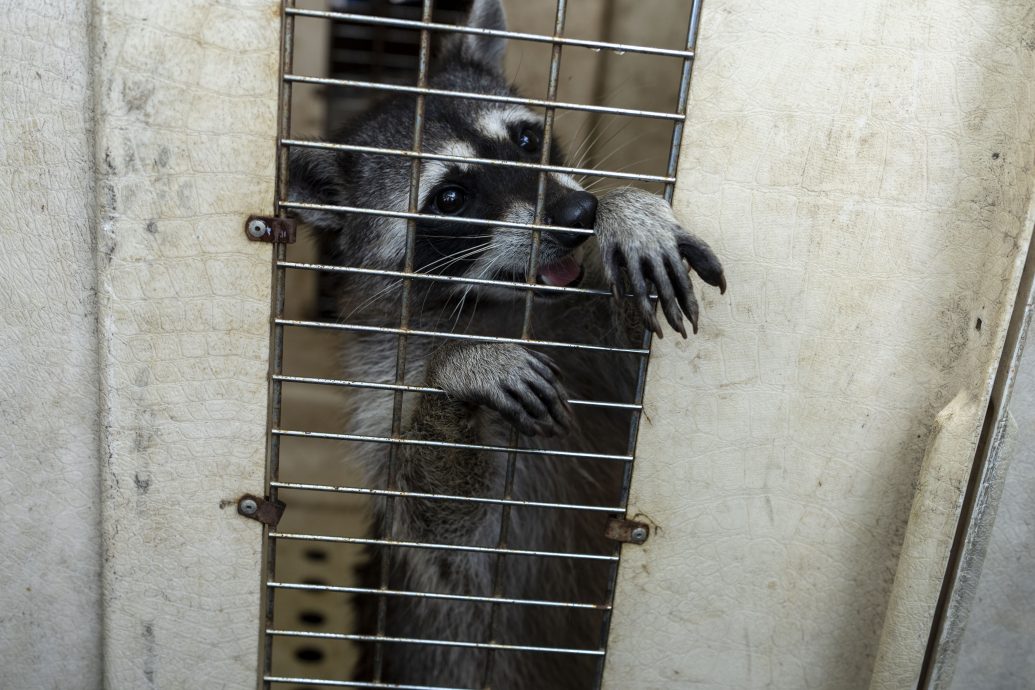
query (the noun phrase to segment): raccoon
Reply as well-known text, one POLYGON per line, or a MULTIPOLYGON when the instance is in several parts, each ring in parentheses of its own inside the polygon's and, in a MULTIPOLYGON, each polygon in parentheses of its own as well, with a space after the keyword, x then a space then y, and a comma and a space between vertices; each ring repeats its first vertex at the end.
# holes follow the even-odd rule
MULTIPOLYGON (((570 509, 403 497, 375 508, 379 535, 389 523, 393 540, 494 548, 503 540, 507 549, 553 553, 545 556, 401 547, 371 549, 364 574, 378 588, 383 566, 388 572, 388 589, 441 594, 447 598, 384 596, 384 631, 380 683, 456 688, 592 688, 601 660, 593 655, 411 642, 418 639, 598 650, 605 620, 602 608, 462 601, 448 595, 599 604, 606 600, 612 563, 564 557, 560 553, 612 553, 614 546, 603 537, 607 513, 570 509)), ((403 438, 507 447, 516 435, 518 448, 612 455, 625 455, 631 428, 629 409, 571 404, 570 400, 633 402, 642 355, 410 335, 402 359, 407 383, 441 389, 445 394, 406 394, 401 413, 403 438)), ((567 174, 547 174, 544 223, 560 230, 541 232, 535 282, 552 287, 603 287, 612 297, 537 290, 530 329, 532 340, 639 348, 645 326, 663 336, 650 296, 654 292, 668 324, 686 338, 685 316, 696 334, 699 311, 687 268, 711 285, 726 289, 722 265, 707 244, 684 229, 661 197, 629 187, 594 197, 567 174)), ((527 283, 532 243, 529 229, 450 222, 459 216, 519 224, 533 222, 540 174, 537 170, 423 159, 419 177, 418 210, 434 218, 417 220, 412 255, 414 273, 527 283)), ((508 464, 508 453, 433 445, 384 445, 365 443, 349 447, 348 458, 361 463, 372 486, 424 494, 494 497, 555 504, 614 505, 620 500, 625 464, 611 459, 519 454, 508 464)), ((524 106, 430 95, 425 98, 423 151, 435 154, 538 163, 544 143, 543 117, 524 106)), ((295 148, 289 164, 290 200, 297 203, 407 211, 412 164, 406 158, 329 149, 295 148)), ((408 329, 513 339, 522 335, 526 290, 487 284, 411 279, 408 329)), ((406 219, 301 207, 295 212, 319 234, 335 264, 400 271, 407 252, 406 219)), ((471 32, 450 37, 439 48, 428 82, 432 89, 515 96, 503 73, 504 38, 471 32)), ((403 298, 402 280, 379 275, 350 273, 336 284, 339 317, 352 323, 398 328, 403 298)), ((332 141, 367 147, 410 149, 416 103, 410 94, 387 98, 341 129, 332 141)), ((388 383, 396 381, 397 335, 374 331, 349 333, 342 357, 343 376, 388 383)), ((352 433, 391 437, 394 396, 381 390, 355 389, 345 411, 352 433)), ((466 22, 472 28, 505 29, 500 0, 474 0, 466 22)), ((356 597, 366 633, 374 633, 379 596, 356 597)), ((365 643, 356 681, 371 681, 375 645, 365 643)), ((563 166, 564 154, 551 142, 549 161, 563 166)))

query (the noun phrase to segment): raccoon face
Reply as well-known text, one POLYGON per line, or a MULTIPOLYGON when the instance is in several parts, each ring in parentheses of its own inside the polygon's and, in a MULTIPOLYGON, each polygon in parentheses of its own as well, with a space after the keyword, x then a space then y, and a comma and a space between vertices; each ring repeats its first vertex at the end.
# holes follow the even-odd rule
MULTIPOLYGON (((416 210, 430 217, 416 221, 414 271, 472 278, 527 282, 534 233, 526 228, 464 223, 462 218, 513 223, 534 222, 540 175, 539 170, 422 158, 416 210)), ((422 151, 431 154, 537 163, 541 160, 544 137, 542 115, 522 106, 429 95, 425 99, 422 151)), ((293 201, 404 212, 410 209, 411 160, 402 157, 312 149, 296 149, 291 153, 290 196, 293 201)), ((335 259, 348 264, 391 269, 401 268, 406 253, 406 219, 306 210, 298 213, 308 224, 334 233, 335 259)), ((452 36, 436 61, 428 85, 434 89, 514 96, 502 71, 503 39, 476 34, 452 36)), ((387 99, 339 133, 337 141, 374 148, 411 149, 416 100, 410 95, 387 99)), ((569 176, 550 172, 545 177, 542 223, 563 228, 592 229, 598 201, 569 176)), ((589 234, 559 231, 541 231, 536 274, 537 282, 558 286, 577 286, 582 276, 580 247, 589 234)), ((469 27, 505 29, 499 3, 476 0, 468 18, 469 27)), ((436 283, 428 289, 447 292, 472 291, 502 299, 522 299, 524 291, 457 283, 436 283)), ((549 158, 552 165, 565 164, 560 147, 553 141, 549 158)))
MULTIPOLYGON (((417 223, 415 270, 476 278, 526 282, 534 233, 526 228, 463 223, 461 219, 472 218, 509 223, 530 223, 534 222, 540 172, 529 169, 440 161, 423 162, 419 198, 420 212, 437 218, 417 223)), ((460 102, 429 108, 428 128, 439 136, 437 143, 426 138, 426 149, 436 154, 537 163, 541 158, 543 142, 543 119, 531 110, 510 106, 482 106, 465 117, 460 102)), ((561 228, 592 229, 598 201, 569 176, 547 172, 541 223, 561 228)), ((538 282, 558 286, 576 285, 581 278, 581 252, 577 249, 590 236, 579 232, 541 231, 536 276, 538 282)), ((553 164, 564 164, 560 148, 553 144, 550 159, 553 164)), ((490 290, 495 297, 520 297, 522 293, 511 290, 490 290)))

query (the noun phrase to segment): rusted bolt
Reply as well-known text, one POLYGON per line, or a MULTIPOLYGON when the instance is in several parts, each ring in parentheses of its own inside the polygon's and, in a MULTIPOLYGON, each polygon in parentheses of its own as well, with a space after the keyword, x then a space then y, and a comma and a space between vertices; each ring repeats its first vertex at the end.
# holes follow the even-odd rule
POLYGON ((244 494, 237 500, 237 512, 241 515, 275 528, 281 518, 286 506, 282 501, 274 500, 251 494, 244 494))
POLYGON ((255 239, 261 239, 270 233, 270 229, 266 222, 258 218, 253 218, 247 225, 247 232, 249 236, 255 239))
POLYGON ((617 541, 625 543, 642 544, 646 542, 649 537, 650 531, 649 526, 645 523, 619 518, 613 518, 608 521, 605 530, 605 537, 617 541))

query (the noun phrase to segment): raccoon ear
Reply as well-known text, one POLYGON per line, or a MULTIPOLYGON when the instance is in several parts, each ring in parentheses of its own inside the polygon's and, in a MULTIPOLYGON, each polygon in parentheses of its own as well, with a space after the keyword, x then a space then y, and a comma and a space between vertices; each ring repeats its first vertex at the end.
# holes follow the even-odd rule
MULTIPOLYGON (((288 201, 300 203, 332 205, 340 204, 342 188, 346 177, 347 163, 347 154, 325 149, 301 148, 292 148, 289 155, 288 186, 288 201)), ((341 216, 332 212, 309 209, 291 209, 292 215, 315 228, 325 230, 335 230, 341 227, 341 216)))
MULTIPOLYGON (((506 39, 496 36, 468 33, 451 35, 444 43, 442 54, 444 59, 457 54, 465 61, 480 65, 494 72, 502 73, 503 69, 503 61, 506 45, 506 39)), ((472 28, 504 31, 507 27, 505 15, 501 0, 472 0, 465 25, 472 28)))

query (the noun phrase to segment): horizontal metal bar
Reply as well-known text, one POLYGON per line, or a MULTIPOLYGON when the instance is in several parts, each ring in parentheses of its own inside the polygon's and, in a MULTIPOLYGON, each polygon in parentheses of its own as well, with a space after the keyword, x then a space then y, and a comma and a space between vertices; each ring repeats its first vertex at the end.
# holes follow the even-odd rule
POLYGON ((375 333, 379 333, 483 342, 515 344, 537 347, 550 347, 575 350, 598 351, 645 356, 649 354, 649 350, 637 348, 623 348, 598 345, 539 340, 528 340, 495 336, 487 336, 458 333, 351 324, 283 319, 276 319, 275 324, 284 326, 375 333))
POLYGON ((610 610, 612 606, 584 603, 510 598, 499 596, 480 596, 411 591, 325 585, 315 585, 296 583, 266 582, 266 586, 275 588, 305 591, 388 596, 409 598, 436 599, 477 603, 484 603, 592 610, 610 610))
POLYGON ((521 652, 552 653, 591 656, 604 656, 604 650, 594 649, 567 648, 460 641, 417 638, 393 637, 374 635, 335 633, 273 629, 266 629, 266 635, 350 641, 413 644, 432 646, 442 646, 472 649, 486 649, 521 652))
POLYGON ((290 15, 345 21, 354 23, 456 33, 463 33, 586 48, 596 51, 609 50, 619 54, 632 53, 653 55, 685 59, 694 57, 693 51, 589 40, 555 36, 437 23, 349 13, 286 8, 285 12, 290 15))
POLYGON ((430 440, 397 438, 326 432, 313 432, 279 429, 272 429, 271 434, 282 436, 312 438, 358 442, 422 446, 493 452, 510 452, 527 455, 557 456, 563 457, 628 462, 633 460, 632 456, 543 449, 515 448, 502 446, 460 443, 430 440))
POLYGON ((354 681, 347 681, 291 676, 282 676, 264 675, 263 680, 270 683, 299 683, 307 685, 316 685, 334 687, 363 688, 394 690, 476 690, 472 688, 402 684, 376 682, 354 681))
POLYGON ((685 115, 675 113, 634 109, 556 101, 458 91, 356 80, 315 77, 293 74, 286 74, 282 77, 286 82, 357 88, 398 93, 418 94, 511 104, 557 109, 666 120, 680 122, 685 120, 685 115))
POLYGON ((372 208, 296 202, 283 199, 279 201, 280 207, 287 209, 312 210, 398 218, 404 219, 425 220, 434 222, 489 227, 499 227, 536 230, 559 233, 592 235, 596 232, 592 229, 574 228, 528 223, 513 222, 498 220, 470 218, 459 216, 450 216, 446 217, 432 214, 392 211, 372 208))
POLYGON ((280 261, 277 265, 284 268, 342 273, 385 276, 402 279, 412 279, 507 288, 531 290, 540 292, 579 294, 606 297, 611 297, 612 293, 609 290, 547 285, 538 283, 532 284, 522 282, 462 277, 425 273, 363 268, 359 267, 280 261))
POLYGON ((517 507, 601 512, 611 514, 625 514, 625 508, 614 506, 602 506, 517 500, 427 493, 357 487, 271 481, 269 486, 286 489, 338 493, 353 495, 384 496, 429 500, 436 500, 494 505, 505 505, 517 507))
POLYGON ((618 562, 618 556, 612 555, 544 551, 473 546, 403 541, 397 540, 331 536, 294 533, 270 532, 267 536, 272 539, 282 539, 363 545, 451 551, 551 558, 568 558, 579 560, 618 562))
MULTIPOLYGON (((279 375, 273 375, 272 380, 295 383, 338 386, 373 389, 378 390, 433 394, 445 394, 443 390, 437 388, 399 384, 388 384, 349 380, 279 375)), ((622 403, 576 399, 568 399, 568 403, 572 405, 600 407, 620 409, 641 410, 643 405, 631 403, 622 403)))
POLYGON ((518 168, 540 171, 618 179, 663 183, 674 183, 676 178, 657 175, 601 170, 586 168, 542 164, 508 160, 480 158, 398 149, 384 148, 338 143, 291 139, 282 139, 280 143, 284 146, 312 148, 401 157, 471 164, 518 168))

